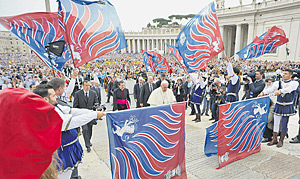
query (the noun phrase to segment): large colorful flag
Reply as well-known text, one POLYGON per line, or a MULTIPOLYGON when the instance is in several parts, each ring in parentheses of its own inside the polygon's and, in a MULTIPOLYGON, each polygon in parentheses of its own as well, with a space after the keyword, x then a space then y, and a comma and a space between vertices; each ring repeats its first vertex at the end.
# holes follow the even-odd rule
POLYGON ((244 158, 252 154, 260 151, 261 147, 261 142, 267 122, 269 113, 270 101, 270 97, 262 97, 260 98, 256 98, 249 100, 227 104, 221 105, 219 107, 218 135, 217 143, 219 163, 219 169, 230 163, 244 158))
MULTIPOLYGON (((31 13, 8 17, 0 17, 0 22, 5 28, 9 30, 21 40, 30 47, 43 62, 51 68, 51 62, 49 58, 48 59, 48 54, 46 48, 45 48, 49 43, 61 40, 64 40, 63 35, 63 30, 60 26, 58 21, 58 17, 57 13, 40 12, 42 13, 31 13)), ((61 71, 63 67, 67 60, 71 59, 71 55, 66 46, 65 47, 62 57, 58 57, 51 53, 52 64, 54 68, 61 71)))
POLYGON ((142 53, 145 66, 147 72, 157 73, 155 71, 155 68, 153 68, 151 61, 152 56, 146 52, 144 52, 142 53))
POLYGON ((274 50, 278 47, 288 42, 289 41, 285 34, 284 30, 281 29, 275 26, 273 26, 273 27, 259 37, 256 37, 253 41, 253 42, 248 45, 240 51, 236 53, 243 59, 248 59, 257 58, 266 53, 272 52, 274 50))
POLYGON ((124 34, 122 30, 120 22, 116 11, 113 5, 109 1, 105 0, 86 1, 84 0, 58 0, 59 4, 59 13, 61 24, 65 31, 64 36, 70 48, 75 68, 78 67, 98 57, 113 51, 120 50, 127 47, 124 34))
POLYGON ((214 1, 207 6, 200 11, 200 13, 193 17, 184 27, 177 37, 177 41, 179 52, 183 59, 189 73, 200 70, 205 69, 207 66, 208 61, 224 50, 224 47, 219 28, 214 1))
POLYGON ((159 54, 155 52, 142 50, 142 52, 145 60, 145 58, 146 58, 152 70, 152 72, 156 73, 157 72, 169 72, 170 70, 169 64, 168 63, 166 59, 164 58, 159 54))
POLYGON ((121 111, 112 113, 107 113, 107 123, 110 149, 111 171, 114 179, 123 178, 186 178, 185 159, 185 102, 175 104, 121 111))
POLYGON ((218 132, 217 123, 215 123, 213 124, 207 128, 206 129, 206 137, 205 141, 204 152, 207 157, 210 157, 212 155, 217 155, 217 144, 218 132))
POLYGON ((166 44, 169 48, 175 57, 178 61, 180 65, 181 65, 184 70, 185 71, 186 71, 187 67, 185 66, 184 61, 180 54, 178 50, 178 47, 177 46, 173 46, 166 44))

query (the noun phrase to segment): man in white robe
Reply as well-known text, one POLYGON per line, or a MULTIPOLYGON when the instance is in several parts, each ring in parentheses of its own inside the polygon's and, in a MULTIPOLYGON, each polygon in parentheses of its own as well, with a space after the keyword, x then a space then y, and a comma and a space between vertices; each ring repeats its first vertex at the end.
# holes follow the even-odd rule
POLYGON ((175 96, 173 94, 172 90, 168 88, 169 83, 165 80, 163 82, 162 80, 160 87, 154 90, 151 94, 149 98, 147 103, 151 105, 149 106, 156 106, 170 104, 174 102, 176 102, 175 96))

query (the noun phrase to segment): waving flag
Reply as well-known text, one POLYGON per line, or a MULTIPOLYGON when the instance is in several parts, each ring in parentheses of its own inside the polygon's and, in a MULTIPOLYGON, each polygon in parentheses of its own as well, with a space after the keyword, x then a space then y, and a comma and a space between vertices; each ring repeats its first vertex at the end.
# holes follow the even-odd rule
MULTIPOLYGON (((0 23, 14 34, 21 40, 30 47, 45 64, 51 67, 51 63, 45 46, 54 41, 64 40, 63 35, 63 31, 60 26, 58 21, 58 17, 57 13, 51 13, 43 12, 41 13, 31 13, 8 17, 0 17, 0 23)), ((63 67, 67 60, 71 59, 71 55, 66 46, 63 53, 62 57, 58 57, 53 54, 51 54, 52 63, 54 68, 61 71, 63 67)))
POLYGON ((113 51, 120 50, 123 48, 126 48, 126 43, 125 39, 117 13, 113 5, 109 1, 103 0, 92 1, 78 0, 58 0, 60 10, 59 14, 61 23, 60 24, 65 30, 65 36, 70 48, 74 63, 74 67, 78 67, 98 57, 113 51))
POLYGON ((156 73, 155 68, 154 69, 151 63, 151 60, 152 56, 146 52, 145 51, 141 54, 143 54, 143 56, 145 67, 148 73, 149 72, 156 73))
POLYGON ((257 58, 266 53, 268 53, 274 50, 278 47, 288 42, 289 41, 285 34, 285 32, 281 29, 275 26, 273 26, 273 27, 259 37, 256 37, 253 41, 253 42, 248 45, 240 51, 236 53, 243 59, 248 59, 257 58))
POLYGON ((204 152, 207 157, 210 157, 212 155, 217 155, 217 144, 218 132, 217 123, 215 123, 213 124, 207 128, 206 129, 206 137, 205 141, 204 152))
POLYGON ((200 70, 205 69, 207 66, 208 61, 224 50, 224 47, 219 28, 214 2, 212 2, 202 10, 188 22, 179 34, 177 38, 178 49, 180 54, 182 57, 189 73, 200 70))
POLYGON ((107 113, 107 121, 110 149, 111 170, 113 178, 131 178, 135 179, 140 178, 186 178, 185 161, 185 108, 186 102, 182 103, 176 103, 176 104, 144 108, 133 110, 128 110, 112 113, 107 113))
POLYGON ((178 61, 179 63, 186 72, 187 67, 185 66, 184 61, 181 56, 178 50, 178 47, 174 46, 173 46, 166 44, 169 48, 175 57, 178 61))
POLYGON ((219 169, 226 165, 234 161, 242 159, 252 154, 260 151, 260 146, 263 136, 269 113, 270 99, 269 97, 263 97, 244 101, 226 104, 219 106, 219 112, 220 118, 218 122, 218 136, 217 143, 219 163, 219 169))
POLYGON ((143 55, 144 59, 146 58, 152 70, 152 72, 156 73, 157 72, 167 72, 171 69, 170 68, 166 59, 164 58, 159 54, 155 52, 142 50, 143 55))

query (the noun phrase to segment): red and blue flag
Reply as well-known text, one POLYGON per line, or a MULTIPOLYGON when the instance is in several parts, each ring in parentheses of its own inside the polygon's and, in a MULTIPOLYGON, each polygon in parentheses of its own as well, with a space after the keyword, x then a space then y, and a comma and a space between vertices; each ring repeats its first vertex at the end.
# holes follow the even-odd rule
MULTIPOLYGON (((30 47, 33 51, 47 66, 51 67, 51 62, 49 58, 48 59, 48 54, 46 48, 45 48, 49 43, 57 41, 64 40, 63 34, 63 30, 60 26, 58 21, 58 17, 57 13, 40 12, 36 13, 29 13, 16 16, 6 17, 0 17, 0 22, 5 28, 9 30, 21 40, 30 47)), ((51 58, 54 69, 62 71, 65 63, 70 59, 71 59, 71 55, 66 46, 65 47, 63 54, 61 57, 51 54, 51 58)))
POLYGON ((178 50, 178 47, 177 46, 173 46, 166 44, 168 46, 172 53, 178 61, 179 63, 186 72, 187 67, 185 66, 184 61, 180 54, 178 50))
POLYGON ((124 34, 121 27, 121 24, 116 11, 113 5, 109 1, 105 0, 88 1, 84 0, 58 0, 59 6, 59 10, 60 24, 65 32, 64 36, 70 48, 75 68, 78 67, 98 57, 113 51, 120 50, 127 47, 124 34))
POLYGON ((164 58, 159 54, 155 52, 142 50, 143 56, 145 62, 145 58, 147 61, 151 68, 153 73, 159 72, 163 72, 165 73, 170 71, 170 68, 168 63, 166 59, 164 58))
POLYGON ((248 100, 221 105, 219 107, 218 135, 217 144, 218 155, 219 161, 219 169, 230 163, 247 157, 252 154, 259 152, 261 148, 261 142, 267 122, 269 113, 270 101, 270 97, 262 97, 248 100))
POLYGON ((217 147, 218 132, 217 123, 215 123, 213 124, 207 128, 206 129, 206 137, 205 141, 204 152, 207 157, 210 157, 212 155, 216 155, 218 154, 217 147))
POLYGON ((185 159, 185 102, 174 104, 130 110, 126 110, 112 113, 107 113, 107 122, 110 150, 111 170, 113 178, 134 178, 186 178, 185 159))
POLYGON ((260 57, 260 56, 273 51, 274 50, 278 47, 288 42, 289 41, 285 34, 284 30, 281 29, 275 26, 273 26, 273 27, 259 37, 256 37, 253 41, 253 42, 248 45, 240 51, 236 53, 243 59, 249 59, 256 58, 260 57))
POLYGON ((151 58, 152 60, 152 55, 151 55, 145 51, 142 50, 143 53, 142 53, 145 66, 147 72, 149 72, 156 73, 154 65, 152 63, 151 58))
POLYGON ((204 8, 187 23, 179 34, 176 41, 178 45, 178 49, 180 54, 184 61, 184 63, 187 68, 187 72, 189 73, 207 68, 208 61, 224 50, 224 47, 219 28, 214 1, 204 8))

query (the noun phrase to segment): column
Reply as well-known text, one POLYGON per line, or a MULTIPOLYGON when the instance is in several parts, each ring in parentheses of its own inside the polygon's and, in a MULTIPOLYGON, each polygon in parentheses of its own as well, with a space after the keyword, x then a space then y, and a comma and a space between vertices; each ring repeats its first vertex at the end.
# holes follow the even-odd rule
POLYGON ((240 50, 241 34, 241 24, 237 24, 236 28, 236 32, 235 47, 235 54, 234 52, 235 59, 239 59, 239 57, 236 53, 240 50))
POLYGON ((147 51, 150 50, 150 39, 146 39, 147 43, 147 45, 146 49, 147 51))
POLYGON ((128 44, 128 53, 131 53, 132 49, 131 44, 131 40, 129 39, 127 40, 128 44))
POLYGON ((142 42, 142 49, 145 50, 146 50, 145 43, 145 39, 143 37, 142 42))
POLYGON ((254 40, 253 36, 254 32, 254 23, 252 22, 251 21, 248 25, 248 33, 247 42, 247 46, 249 44, 254 40))
MULTIPOLYGON (((161 51, 164 51, 163 42, 163 39, 161 37, 160 41, 161 39, 161 51)), ((165 53, 166 52, 164 52, 164 53, 165 53)))
POLYGON ((137 52, 140 53, 141 51, 140 39, 137 39, 137 52))
POLYGON ((151 43, 152 41, 151 46, 151 50, 154 50, 154 39, 152 37, 151 43))
MULTIPOLYGON (((220 32, 222 40, 223 40, 223 44, 225 45, 224 38, 224 26, 223 25, 218 28, 220 28, 220 32)), ((223 54, 225 53, 222 52, 218 54, 218 58, 223 58, 223 54)))

